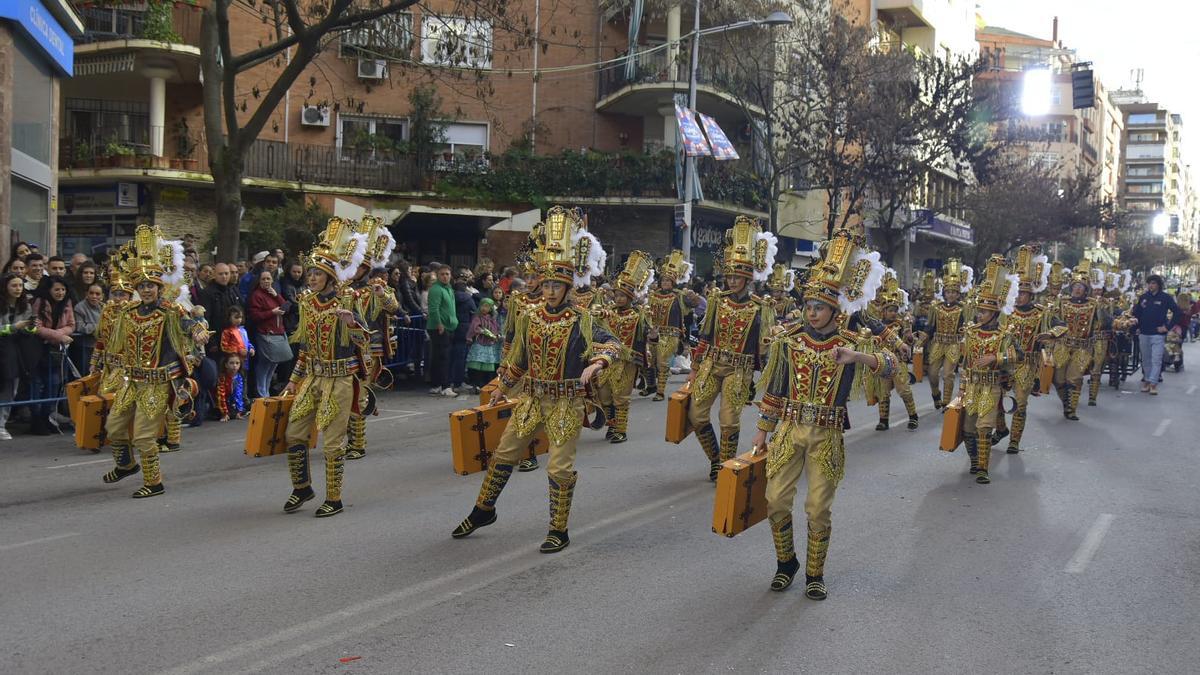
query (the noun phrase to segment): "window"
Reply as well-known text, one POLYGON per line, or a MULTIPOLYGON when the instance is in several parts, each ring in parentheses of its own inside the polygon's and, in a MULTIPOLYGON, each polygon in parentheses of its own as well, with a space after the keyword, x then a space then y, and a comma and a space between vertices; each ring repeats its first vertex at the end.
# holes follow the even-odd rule
POLYGON ((441 17, 434 15, 424 16, 422 27, 421 57, 423 62, 428 64, 474 68, 490 68, 492 52, 492 28, 490 22, 483 20, 469 19, 462 17, 441 17))
POLYGON ((439 168, 447 168, 452 163, 468 163, 480 161, 488 147, 488 128, 486 124, 480 123, 448 123, 445 128, 444 133, 445 141, 436 151, 436 163, 439 168))
POLYGON ((396 13, 380 17, 371 22, 363 24, 342 33, 339 44, 339 56, 346 58, 368 58, 406 57, 410 54, 414 39, 411 13, 396 13))
POLYGON ((397 150, 402 148, 408 134, 408 120, 401 118, 371 117, 346 115, 339 115, 337 141, 340 158, 346 160, 371 161, 381 161, 388 158, 397 150))
POLYGON ((1128 122, 1129 125, 1150 125, 1161 124, 1162 122, 1158 117, 1156 113, 1142 113, 1140 114, 1130 114, 1128 122))

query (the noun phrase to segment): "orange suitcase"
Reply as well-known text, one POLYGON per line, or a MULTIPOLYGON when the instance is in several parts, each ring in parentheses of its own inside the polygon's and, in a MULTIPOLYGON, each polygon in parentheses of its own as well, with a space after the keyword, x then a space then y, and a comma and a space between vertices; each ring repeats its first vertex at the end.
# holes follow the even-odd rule
MULTIPOLYGON (((493 406, 481 406, 451 413, 450 418, 453 469, 456 474, 465 475, 485 470, 492 455, 498 447, 502 435, 516 405, 516 401, 508 400, 493 406)), ((549 452, 548 439, 543 429, 530 441, 528 458, 549 452)))
POLYGON ((913 368, 913 374, 916 382, 921 382, 924 377, 925 366, 924 347, 918 347, 914 349, 912 358, 913 368))
POLYGON ((767 513, 766 490, 766 470, 768 453, 756 454, 749 452, 724 462, 717 476, 714 506, 713 531, 727 537, 732 537, 746 530, 766 518, 767 513))
POLYGON ((91 395, 82 396, 78 404, 77 418, 75 422, 75 443, 80 449, 97 450, 108 444, 107 436, 105 427, 108 413, 111 407, 114 395, 110 393, 103 396, 91 395))
MULTIPOLYGON (((290 396, 280 396, 256 399, 252 404, 244 444, 244 453, 254 457, 260 457, 287 453, 286 433, 289 413, 295 398, 290 396)), ((319 433, 318 427, 314 423, 309 441, 309 448, 316 447, 319 433)))
POLYGON ((1047 350, 1042 350, 1043 362, 1039 369, 1038 376, 1038 391, 1042 394, 1049 394, 1053 381, 1055 368, 1053 360, 1047 350))
POLYGON ((682 388, 671 394, 668 400, 665 439, 669 443, 679 444, 689 436, 693 431, 688 415, 688 410, 690 402, 690 385, 685 384, 682 388))
POLYGON ((954 452, 963 441, 964 437, 963 429, 965 414, 961 397, 956 397, 947 405, 943 419, 943 423, 939 447, 943 452, 954 452))
POLYGON ((499 388, 499 383, 498 379, 494 379, 480 389, 480 406, 485 406, 489 404, 492 392, 499 388))
POLYGON ((68 383, 65 387, 66 395, 68 402, 68 410, 73 423, 78 424, 78 408, 80 400, 83 396, 93 396, 98 393, 101 380, 101 373, 94 373, 68 383))

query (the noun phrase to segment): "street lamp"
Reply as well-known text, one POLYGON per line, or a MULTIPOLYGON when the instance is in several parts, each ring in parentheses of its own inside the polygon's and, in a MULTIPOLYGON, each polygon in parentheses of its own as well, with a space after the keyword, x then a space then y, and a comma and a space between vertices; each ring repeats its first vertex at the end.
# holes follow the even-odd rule
MULTIPOLYGON (((786 12, 775 11, 760 19, 746 20, 700 30, 700 10, 701 0, 695 0, 693 30, 690 34, 692 41, 692 47, 690 63, 688 104, 689 110, 696 111, 697 102, 698 46, 699 38, 703 35, 726 32, 756 26, 773 26, 790 25, 794 22, 786 12)), ((685 171, 684 208, 685 230, 682 239, 682 250, 685 260, 691 262, 692 214, 692 204, 695 198, 695 189, 696 175, 695 158, 685 153, 685 171)))
POLYGON ((1026 71, 1024 77, 1021 104, 1022 112, 1027 116, 1034 117, 1044 115, 1051 111, 1053 80, 1051 70, 1045 67, 1026 71))

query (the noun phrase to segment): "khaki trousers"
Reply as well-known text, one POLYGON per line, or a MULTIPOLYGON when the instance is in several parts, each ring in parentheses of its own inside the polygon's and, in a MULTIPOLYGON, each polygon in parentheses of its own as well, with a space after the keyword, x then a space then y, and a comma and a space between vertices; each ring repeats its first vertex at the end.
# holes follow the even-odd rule
POLYGON ((605 372, 597 392, 597 396, 601 404, 614 410, 614 416, 609 425, 617 432, 623 433, 627 432, 628 414, 631 394, 636 378, 638 367, 635 363, 626 361, 617 361, 605 372))
MULTIPOLYGON (((706 363, 701 366, 700 373, 693 384, 688 413, 690 422, 697 432, 703 446, 711 431, 711 410, 716 401, 716 395, 720 395, 719 421, 720 427, 719 458, 722 462, 736 456, 742 409, 750 396, 750 387, 753 373, 724 364, 706 363)), ((705 452, 711 456, 712 448, 705 447, 705 452)))
POLYGON ((653 352, 654 366, 656 373, 656 393, 665 395, 665 390, 670 373, 669 369, 671 361, 676 354, 679 344, 679 338, 674 336, 661 336, 653 352))
MULTIPOLYGON (((491 461, 492 465, 514 465, 527 456, 529 445, 538 432, 544 429, 545 425, 542 421, 527 435, 523 436, 518 433, 515 425, 510 422, 506 427, 491 461)), ((560 445, 555 444, 553 434, 546 434, 550 441, 547 475, 551 478, 560 481, 571 481, 574 475, 574 463, 576 455, 576 447, 579 434, 578 430, 560 445)), ((548 397, 540 401, 542 420, 551 419, 554 400, 548 397)), ((584 413, 584 403, 577 399, 574 406, 574 420, 581 420, 584 413)))
POLYGON ((157 485, 162 482, 158 463, 159 447, 158 440, 167 412, 167 406, 171 393, 171 385, 167 383, 152 384, 131 381, 116 393, 113 407, 106 420, 106 434, 114 448, 131 446, 138 451, 142 459, 144 484, 148 486, 157 485))
MULTIPOLYGON (((807 493, 804 505, 809 531, 827 531, 831 525, 831 509, 844 457, 841 441, 842 430, 797 423, 783 423, 776 432, 788 436, 783 441, 791 444, 794 452, 791 458, 772 475, 768 477, 766 489, 768 516, 771 522, 778 523, 790 517, 799 479, 803 473, 807 473, 807 493), (837 471, 830 471, 830 465, 836 465, 837 471)), ((772 452, 776 452, 777 441, 772 441, 772 452)))
POLYGON ((929 361, 926 366, 926 375, 929 380, 931 392, 936 398, 939 394, 939 385, 943 386, 940 392, 940 399, 947 403, 954 397, 955 375, 958 363, 948 358, 943 358, 937 361, 929 361))
POLYGON ((318 377, 309 375, 297 390, 297 400, 293 405, 289 417, 286 438, 288 447, 303 445, 307 449, 313 425, 317 424, 323 436, 321 446, 326 458, 341 456, 346 438, 348 422, 352 413, 354 389, 353 376, 331 377, 318 377))

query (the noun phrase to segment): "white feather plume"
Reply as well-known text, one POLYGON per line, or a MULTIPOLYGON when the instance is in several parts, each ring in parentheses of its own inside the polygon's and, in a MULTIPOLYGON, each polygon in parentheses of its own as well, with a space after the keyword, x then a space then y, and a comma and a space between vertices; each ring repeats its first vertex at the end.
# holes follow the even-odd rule
POLYGON ((757 282, 765 281, 769 279, 774 261, 778 252, 778 242, 774 234, 769 232, 761 232, 756 235, 755 244, 757 248, 757 241, 767 241, 767 247, 765 265, 762 270, 755 269, 753 276, 753 280, 757 282))
POLYGON ((694 268, 693 264, 687 261, 683 262, 684 270, 680 276, 676 281, 676 285, 683 285, 690 281, 694 268))
POLYGON ((899 291, 901 299, 899 309, 901 312, 906 311, 910 308, 910 300, 909 293, 905 290, 901 288, 899 291))
POLYGON ((1006 315, 1011 314, 1014 309, 1019 289, 1020 279, 1018 275, 1012 274, 1007 274, 1006 278, 1008 282, 1007 294, 1004 303, 1001 307, 1001 312, 1006 315))
POLYGON ((784 291, 789 293, 795 289, 795 283, 796 271, 792 269, 788 269, 785 273, 785 280, 784 291))
POLYGON ((1062 278, 1067 280, 1067 286, 1071 285, 1070 284, 1070 280, 1072 276, 1072 269, 1068 267, 1064 266, 1062 269, 1062 278))
POLYGON ((944 281, 940 278, 935 279, 935 288, 934 299, 938 302, 944 302, 944 281))
POLYGON ((367 234, 357 233, 350 235, 350 239, 354 244, 354 248, 349 257, 348 263, 344 266, 337 262, 333 266, 336 272, 337 281, 342 284, 347 283, 353 279, 359 268, 365 258, 367 249, 369 244, 367 234))
POLYGON ((1090 287, 1093 289, 1103 289, 1105 286, 1106 280, 1104 271, 1098 268, 1094 268, 1090 270, 1091 279, 1090 277, 1090 287))
POLYGON ((1119 290, 1123 293, 1128 292, 1132 285, 1132 270, 1126 269, 1120 273, 1121 279, 1119 290))
POLYGON ((651 268, 644 283, 636 291, 635 299, 641 300, 647 296, 650 288, 653 284, 655 279, 655 271, 651 268))
POLYGON ((1104 290, 1110 292, 1118 290, 1121 278, 1119 273, 1114 272, 1106 273, 1104 290))
POLYGON ((876 251, 865 253, 860 251, 856 255, 852 264, 857 267, 863 260, 869 261, 870 269, 863 284, 861 295, 853 301, 848 297, 846 288, 839 289, 839 306, 842 311, 848 314, 852 314, 866 308, 875 297, 882 284, 886 268, 880 261, 880 253, 876 251))
POLYGON ((607 253, 597 238, 586 230, 578 229, 572 237, 572 249, 576 248, 585 237, 590 243, 587 256, 582 269, 577 269, 574 274, 574 283, 577 288, 590 285, 592 277, 601 275, 605 269, 607 258, 607 253))
POLYGON ((384 249, 379 257, 372 261, 375 268, 387 266, 396 247, 397 243, 393 235, 386 226, 381 226, 379 231, 381 235, 386 237, 387 242, 384 249))
POLYGON ((974 271, 970 266, 964 265, 962 267, 961 293, 965 294, 969 292, 973 289, 974 271))
POLYGON ((1032 293, 1041 293, 1047 288, 1049 277, 1051 270, 1051 264, 1047 256, 1043 255, 1038 255, 1033 258, 1033 263, 1036 269, 1036 265, 1041 265, 1041 273, 1039 278, 1035 280, 1032 289, 1032 293))
POLYGON ((185 277, 184 260, 184 246, 181 240, 167 240, 164 245, 170 247, 172 256, 171 265, 171 269, 166 271, 162 277, 163 285, 174 288, 181 288, 185 277))

